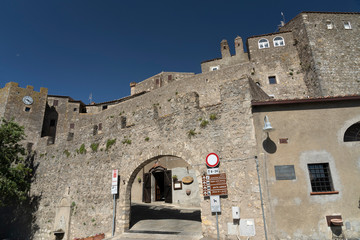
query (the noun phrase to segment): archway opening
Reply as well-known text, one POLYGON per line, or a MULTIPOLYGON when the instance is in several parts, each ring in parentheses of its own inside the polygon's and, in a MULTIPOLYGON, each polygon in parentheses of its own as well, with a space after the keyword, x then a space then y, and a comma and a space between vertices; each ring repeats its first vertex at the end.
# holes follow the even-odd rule
POLYGON ((181 158, 174 156, 158 156, 144 162, 132 173, 129 184, 127 190, 127 196, 130 196, 128 204, 129 208, 129 227, 127 230, 131 232, 151 233, 182 234, 201 234, 200 188, 197 179, 199 173, 193 169, 186 161, 181 158))

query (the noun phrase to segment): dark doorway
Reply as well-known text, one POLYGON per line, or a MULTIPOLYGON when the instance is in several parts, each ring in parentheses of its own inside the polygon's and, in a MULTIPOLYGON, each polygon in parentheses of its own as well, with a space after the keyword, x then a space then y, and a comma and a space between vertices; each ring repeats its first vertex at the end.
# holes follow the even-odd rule
POLYGON ((154 172, 153 175, 155 179, 155 201, 163 201, 165 200, 164 193, 164 172, 154 172))
POLYGON ((164 201, 167 203, 172 203, 172 180, 171 170, 167 170, 167 169, 161 166, 155 164, 155 166, 154 167, 150 169, 149 173, 144 173, 143 177, 144 181, 143 186, 143 202, 148 203, 152 202, 151 201, 151 192, 153 191, 155 199, 153 200, 158 201, 164 201), (155 181, 154 188, 153 190, 152 188, 151 179, 153 175, 155 181))

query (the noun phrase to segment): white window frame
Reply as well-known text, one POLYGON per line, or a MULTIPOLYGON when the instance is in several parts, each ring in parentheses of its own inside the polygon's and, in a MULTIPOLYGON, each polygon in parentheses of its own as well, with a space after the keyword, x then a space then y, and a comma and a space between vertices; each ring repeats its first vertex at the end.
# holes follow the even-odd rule
POLYGON ((348 21, 343 21, 344 26, 344 30, 345 29, 349 30, 353 28, 351 28, 351 23, 348 21))
POLYGON ((275 36, 277 37, 274 37, 273 41, 274 47, 278 47, 285 46, 285 42, 284 38, 280 36, 275 36), (277 44, 279 45, 276 45, 277 44))
POLYGON ((210 71, 215 71, 220 69, 220 68, 219 64, 218 66, 212 66, 210 67, 210 71))
POLYGON ((334 28, 334 25, 332 21, 328 20, 326 22, 327 29, 331 30, 332 29, 334 28))
POLYGON ((258 41, 258 45, 259 49, 269 48, 270 46, 269 42, 266 38, 262 38, 258 41), (266 41, 261 41, 264 40, 266 41))

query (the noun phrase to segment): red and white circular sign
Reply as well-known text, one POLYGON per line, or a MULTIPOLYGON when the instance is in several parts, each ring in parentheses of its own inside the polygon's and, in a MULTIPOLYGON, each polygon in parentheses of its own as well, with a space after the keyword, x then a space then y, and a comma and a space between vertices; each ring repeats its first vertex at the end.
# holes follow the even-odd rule
POLYGON ((219 159, 218 155, 214 153, 211 153, 207 155, 206 160, 206 165, 209 167, 216 167, 219 163, 219 159))

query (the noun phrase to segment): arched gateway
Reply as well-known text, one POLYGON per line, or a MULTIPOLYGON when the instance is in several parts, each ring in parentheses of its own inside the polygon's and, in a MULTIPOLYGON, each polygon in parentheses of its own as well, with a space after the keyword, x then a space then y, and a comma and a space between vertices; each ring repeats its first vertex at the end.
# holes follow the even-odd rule
POLYGON ((125 231, 168 233, 178 233, 190 231, 201 235, 200 189, 198 180, 199 172, 193 168, 182 158, 170 155, 159 155, 143 162, 132 172, 127 185, 125 197, 125 231), (193 229, 185 228, 181 228, 182 225, 187 226, 191 225, 193 229))

